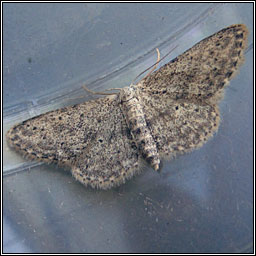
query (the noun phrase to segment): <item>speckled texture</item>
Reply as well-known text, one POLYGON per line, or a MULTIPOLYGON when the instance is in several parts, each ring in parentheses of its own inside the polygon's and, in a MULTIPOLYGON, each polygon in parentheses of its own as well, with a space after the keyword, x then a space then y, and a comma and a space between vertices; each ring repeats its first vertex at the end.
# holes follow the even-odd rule
POLYGON ((119 94, 52 111, 23 122, 8 131, 7 138, 9 145, 28 158, 49 163, 55 163, 61 166, 70 168, 74 177, 82 183, 96 188, 107 189, 121 184, 141 171, 143 163, 148 162, 155 170, 159 169, 161 156, 169 159, 177 154, 188 152, 203 145, 218 129, 220 119, 218 108, 218 101, 222 98, 224 88, 235 74, 239 66, 243 61, 243 52, 246 47, 248 31, 245 25, 233 25, 203 40, 190 49, 135 85, 122 89, 119 94))

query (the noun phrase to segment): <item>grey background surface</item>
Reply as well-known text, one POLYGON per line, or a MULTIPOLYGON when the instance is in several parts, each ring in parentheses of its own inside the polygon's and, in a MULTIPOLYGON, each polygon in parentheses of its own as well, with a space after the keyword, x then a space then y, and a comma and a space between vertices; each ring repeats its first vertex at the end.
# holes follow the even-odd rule
POLYGON ((195 4, 191 3, 147 4, 84 4, 58 4, 4 3, 3 8, 3 71, 4 133, 13 124, 49 110, 94 98, 80 88, 85 83, 90 89, 97 90, 128 86, 138 74, 156 61, 155 47, 159 47, 162 56, 175 47, 167 61, 177 56, 202 39, 231 24, 245 23, 250 31, 249 48, 246 54, 246 60, 239 73, 232 81, 220 106, 222 119, 219 131, 207 144, 200 149, 170 161, 165 161, 163 170, 159 175, 149 168, 140 175, 120 187, 107 191, 99 191, 84 187, 73 179, 70 174, 55 166, 39 165, 25 160, 9 149, 4 140, 3 197, 3 246, 4 252, 35 252, 39 253, 52 252, 153 252, 186 253, 253 252, 253 136, 253 58, 252 49, 253 27, 253 4, 195 4))

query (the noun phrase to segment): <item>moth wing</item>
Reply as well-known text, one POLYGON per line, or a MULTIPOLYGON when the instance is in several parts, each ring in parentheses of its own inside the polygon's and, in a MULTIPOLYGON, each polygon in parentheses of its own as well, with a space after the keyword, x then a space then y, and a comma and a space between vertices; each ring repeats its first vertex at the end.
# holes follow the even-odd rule
POLYGON ((244 50, 247 45, 248 30, 244 24, 237 24, 224 29, 201 41, 188 50, 147 77, 136 85, 141 91, 141 97, 150 102, 152 107, 162 104, 167 110, 172 101, 169 99, 176 100, 183 99, 205 101, 216 103, 221 98, 224 87, 235 74, 239 66, 243 61, 244 50))
POLYGON ((105 189, 122 183, 139 171, 139 160, 136 147, 132 142, 125 120, 121 112, 118 100, 114 97, 106 97, 73 106, 55 110, 28 120, 12 128, 7 134, 8 144, 28 158, 49 163, 55 163, 61 166, 71 168, 73 174, 77 180, 84 184, 105 189))
POLYGON ((217 131, 220 122, 218 106, 207 104, 198 105, 192 102, 173 102, 172 106, 169 110, 157 114, 148 112, 146 117, 154 139, 156 143, 158 151, 161 157, 169 159, 177 155, 189 152, 200 147, 217 131))

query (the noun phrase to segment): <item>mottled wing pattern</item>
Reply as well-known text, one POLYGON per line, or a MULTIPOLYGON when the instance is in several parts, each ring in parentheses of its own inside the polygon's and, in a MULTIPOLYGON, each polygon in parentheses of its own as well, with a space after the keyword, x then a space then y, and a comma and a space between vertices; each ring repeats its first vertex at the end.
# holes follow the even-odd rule
POLYGON ((199 104, 191 102, 181 102, 174 101, 171 107, 164 112, 157 113, 149 111, 145 105, 146 113, 146 118, 159 153, 162 158, 170 159, 174 157, 178 154, 182 154, 193 150, 202 146, 218 129, 220 119, 218 107, 210 104, 199 104))
POLYGON ((139 94, 144 105, 147 121, 151 128, 152 134, 157 144, 158 150, 162 157, 170 157, 174 156, 178 153, 184 153, 199 147, 203 144, 217 131, 219 124, 218 100, 222 97, 224 87, 234 75, 243 61, 244 50, 247 44, 248 31, 245 25, 233 25, 203 40, 143 80, 138 84, 139 94))
POLYGON ((144 79, 137 85, 141 92, 141 96, 151 107, 157 109, 160 105, 162 110, 168 110, 168 107, 173 104, 173 100, 192 100, 198 102, 203 102, 216 103, 222 96, 224 87, 235 74, 244 59, 244 50, 247 45, 248 30, 244 24, 237 24, 224 29, 201 41, 185 52, 144 79))
POLYGON ((8 144, 30 159, 42 161, 48 163, 56 163, 61 166, 72 168, 72 172, 76 179, 85 184, 100 188, 107 188, 126 182, 124 181, 139 171, 139 162, 138 153, 135 144, 132 142, 130 133, 120 109, 120 102, 116 96, 103 98, 49 112, 28 120, 12 128, 7 134, 8 144))

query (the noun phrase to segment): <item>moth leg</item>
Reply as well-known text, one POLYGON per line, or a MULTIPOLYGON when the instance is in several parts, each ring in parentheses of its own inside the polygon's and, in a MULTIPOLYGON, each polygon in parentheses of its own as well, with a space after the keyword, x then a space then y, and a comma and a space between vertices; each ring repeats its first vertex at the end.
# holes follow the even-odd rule
POLYGON ((157 69, 159 63, 161 58, 160 57, 160 52, 158 48, 156 48, 157 54, 157 61, 153 68, 151 70, 144 78, 148 77, 153 71, 157 69))
POLYGON ((157 54, 158 54, 158 58, 156 63, 145 70, 135 77, 135 78, 132 82, 130 86, 133 85, 134 85, 134 81, 147 71, 151 69, 150 68, 154 67, 153 68, 144 78, 141 79, 141 80, 146 78, 147 77, 156 69, 158 64, 161 60, 160 57, 160 53, 158 48, 156 48, 157 54))

